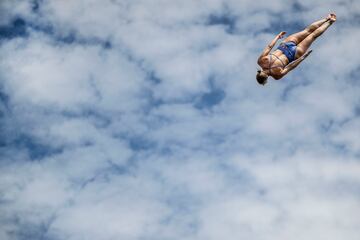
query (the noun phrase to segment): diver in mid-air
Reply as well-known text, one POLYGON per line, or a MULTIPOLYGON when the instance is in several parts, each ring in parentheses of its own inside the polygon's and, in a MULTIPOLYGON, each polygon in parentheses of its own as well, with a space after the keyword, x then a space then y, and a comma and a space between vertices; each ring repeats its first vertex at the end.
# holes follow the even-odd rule
POLYGON ((272 76, 276 80, 280 79, 290 71, 299 65, 312 51, 308 49, 315 39, 321 35, 330 25, 336 21, 336 16, 334 13, 330 13, 326 18, 315 22, 310 25, 302 31, 291 35, 284 39, 277 49, 271 53, 269 53, 279 39, 283 38, 286 32, 280 32, 264 50, 258 59, 258 64, 261 66, 262 70, 258 70, 256 77, 259 84, 266 85, 268 76, 272 76))

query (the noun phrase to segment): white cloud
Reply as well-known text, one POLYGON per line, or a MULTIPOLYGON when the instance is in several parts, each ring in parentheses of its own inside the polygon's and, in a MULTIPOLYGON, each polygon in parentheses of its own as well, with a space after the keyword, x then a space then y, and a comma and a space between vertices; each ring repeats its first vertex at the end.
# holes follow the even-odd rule
POLYGON ((0 4, 0 11, 2 16, 0 19, 0 26, 5 26, 9 24, 16 16, 21 15, 28 13, 32 6, 31 2, 30 1, 12 0, 2 0, 0 4))
POLYGON ((7 11, 0 25, 8 25, 16 17, 25 19, 28 36, 1 39, 0 91, 8 96, 8 101, 0 95, 2 109, 1 120, 6 122, 0 147, 0 239, 21 239, 30 235, 36 239, 237 239, 301 239, 318 238, 355 240, 359 235, 359 145, 358 86, 355 73, 359 70, 359 58, 354 51, 359 33, 355 19, 359 4, 353 1, 299 2, 297 7, 286 1, 164 1, 53 1, 40 1, 37 13, 31 11, 31 2, 7 1, 1 7, 7 11), (272 81, 265 87, 259 87, 255 82, 256 58, 262 49, 278 31, 299 31, 297 25, 305 25, 327 14, 330 10, 338 13, 338 21, 312 46, 314 53, 282 81, 272 81), (225 95, 217 104, 207 106, 203 94, 211 94, 214 89, 220 89, 225 95))

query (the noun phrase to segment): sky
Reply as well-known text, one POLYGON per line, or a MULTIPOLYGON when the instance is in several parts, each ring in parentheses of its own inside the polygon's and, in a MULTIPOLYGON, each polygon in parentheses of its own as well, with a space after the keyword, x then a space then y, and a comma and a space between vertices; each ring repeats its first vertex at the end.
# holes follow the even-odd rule
POLYGON ((227 0, 81 0, 74 1, 52 0, 0 0, 0 239, 5 240, 225 240, 332 239, 358 240, 360 235, 360 82, 360 55, 356 53, 360 36, 360 2, 353 0, 303 1, 227 0), (282 30, 291 35, 333 11, 339 19, 311 46, 313 52, 302 64, 279 81, 272 80, 264 87, 256 83, 257 58, 265 46, 282 30))

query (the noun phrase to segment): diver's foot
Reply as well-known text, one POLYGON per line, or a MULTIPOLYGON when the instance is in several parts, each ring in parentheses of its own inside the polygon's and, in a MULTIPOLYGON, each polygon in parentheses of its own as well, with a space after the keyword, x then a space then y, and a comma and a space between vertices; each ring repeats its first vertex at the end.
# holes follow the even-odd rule
POLYGON ((330 13, 327 17, 327 18, 330 22, 331 23, 335 22, 336 20, 336 14, 334 13, 330 13))

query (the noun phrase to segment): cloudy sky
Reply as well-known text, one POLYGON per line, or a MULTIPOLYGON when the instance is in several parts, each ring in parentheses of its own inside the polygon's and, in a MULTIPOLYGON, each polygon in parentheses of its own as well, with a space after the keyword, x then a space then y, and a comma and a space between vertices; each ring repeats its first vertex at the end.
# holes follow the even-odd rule
POLYGON ((256 240, 293 239, 359 240, 360 233, 360 81, 360 55, 356 53, 360 36, 360 2, 353 0, 303 1, 223 0, 0 0, 0 239, 9 240, 256 240), (256 83, 256 60, 263 48, 280 31, 293 33, 326 16, 331 10, 337 13, 338 21, 312 45, 313 53, 295 70, 279 81, 271 81, 264 88, 256 83))

